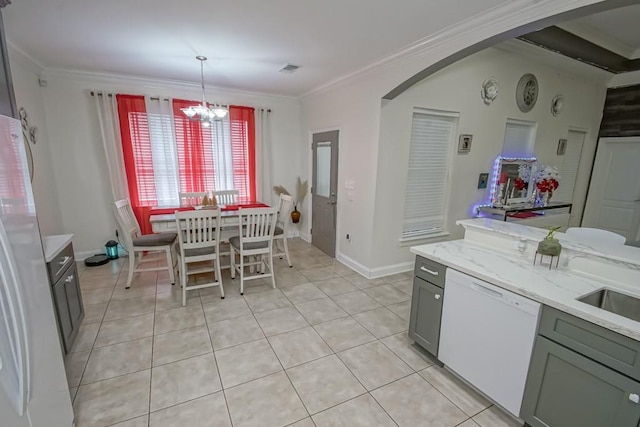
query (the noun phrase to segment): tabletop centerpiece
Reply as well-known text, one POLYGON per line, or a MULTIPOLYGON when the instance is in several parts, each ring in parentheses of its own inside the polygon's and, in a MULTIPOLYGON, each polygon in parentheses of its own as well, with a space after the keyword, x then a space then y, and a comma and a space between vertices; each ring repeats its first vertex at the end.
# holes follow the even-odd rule
POLYGON ((534 266, 537 260, 539 254, 540 256, 540 263, 542 264, 545 256, 551 257, 549 267, 550 270, 553 264, 554 258, 556 258, 556 269, 558 266, 560 252, 561 254, 562 247, 559 241, 554 236, 557 231, 562 227, 557 226, 555 227, 550 227, 548 233, 543 240, 539 242, 534 258, 534 266))
POLYGON ((535 183, 537 192, 536 205, 543 206, 547 206, 549 203, 554 191, 559 187, 559 179, 560 177, 557 168, 552 166, 542 166, 536 171, 535 178, 535 183))

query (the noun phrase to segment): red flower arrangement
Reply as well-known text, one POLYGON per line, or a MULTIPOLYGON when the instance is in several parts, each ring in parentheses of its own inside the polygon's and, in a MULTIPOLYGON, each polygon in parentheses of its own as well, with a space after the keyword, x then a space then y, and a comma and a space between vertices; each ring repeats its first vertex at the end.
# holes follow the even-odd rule
POLYGON ((544 179, 540 181, 539 180, 536 184, 537 189, 542 193, 551 192, 551 193, 556 190, 559 186, 559 182, 555 179, 553 178, 549 178, 551 179, 544 179))
POLYGON ((526 188, 526 184, 524 180, 520 178, 516 178, 514 182, 514 186, 516 190, 520 191, 526 188))

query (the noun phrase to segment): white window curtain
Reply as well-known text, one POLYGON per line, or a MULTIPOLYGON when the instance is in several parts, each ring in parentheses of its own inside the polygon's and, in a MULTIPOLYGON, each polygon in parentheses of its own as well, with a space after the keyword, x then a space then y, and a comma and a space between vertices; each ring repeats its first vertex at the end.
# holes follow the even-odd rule
POLYGON ((94 99, 99 125, 103 148, 105 153, 108 170, 111 189, 114 202, 129 197, 126 173, 122 149, 121 136, 118 117, 117 102, 116 98, 114 94, 105 93, 94 91, 94 99))
POLYGON ((272 161, 271 154, 272 150, 271 133, 271 114, 268 109, 256 108, 255 112, 256 158, 257 199, 268 204, 273 205, 274 201, 274 194, 272 188, 272 161))
POLYGON ((173 112, 171 99, 145 97, 145 106, 147 112, 153 163, 156 193, 158 207, 180 206, 177 158, 173 112))
POLYGON ((413 117, 410 147, 410 155, 408 167, 408 175, 405 199, 403 230, 401 240, 412 240, 443 232, 445 223, 446 197, 450 152, 453 142, 457 120, 457 116, 414 112, 413 117))

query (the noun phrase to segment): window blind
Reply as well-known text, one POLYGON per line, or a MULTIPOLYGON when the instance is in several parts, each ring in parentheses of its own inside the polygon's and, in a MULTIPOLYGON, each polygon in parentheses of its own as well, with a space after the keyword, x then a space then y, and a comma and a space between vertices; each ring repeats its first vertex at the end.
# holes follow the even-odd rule
POLYGON ((239 191, 239 197, 241 201, 246 201, 255 200, 256 195, 255 174, 256 167, 255 163, 255 128, 254 109, 250 107, 230 106, 229 113, 231 149, 233 168, 233 181, 234 189, 239 191))
POLYGON ((558 171, 560 176, 558 189, 554 192, 553 199, 557 201, 572 202, 583 146, 585 136, 584 132, 578 132, 570 131, 565 153, 558 171))
POLYGON ((412 125, 407 185, 405 199, 405 207, 402 238, 407 239, 442 232, 444 227, 444 219, 450 148, 453 142, 454 131, 457 119, 453 117, 414 112, 412 125))
POLYGON ((154 113, 148 112, 148 121, 152 156, 153 162, 155 183, 158 207, 180 206, 179 196, 178 166, 177 157, 176 146, 171 118, 170 114, 154 113))
POLYGON ((153 158, 147 117, 146 113, 134 112, 130 112, 129 117, 133 147, 132 147, 135 160, 135 169, 136 173, 139 199, 141 206, 153 206, 157 205, 155 185, 155 176, 153 164, 153 158))

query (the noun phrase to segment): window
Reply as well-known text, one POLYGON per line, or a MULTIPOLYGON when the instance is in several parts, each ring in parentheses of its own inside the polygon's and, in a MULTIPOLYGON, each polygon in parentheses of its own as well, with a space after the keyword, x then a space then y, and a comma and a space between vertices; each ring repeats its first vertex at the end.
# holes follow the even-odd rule
POLYGON ((572 202, 578 171, 580 160, 582 153, 583 145, 586 133, 579 131, 569 131, 565 153, 562 157, 562 162, 559 168, 559 188, 554 192, 553 199, 559 201, 568 202, 572 202))
POLYGON ((502 156, 507 157, 534 157, 534 152, 536 126, 535 123, 512 119, 508 119, 505 129, 505 134, 502 153, 502 156))
POLYGON ((180 109, 195 103, 191 101, 173 99, 170 106, 166 101, 152 101, 141 96, 118 95, 118 107, 129 190, 133 207, 173 207, 179 205, 179 192, 198 192, 238 189, 240 201, 255 200, 255 141, 253 108, 230 106, 230 115, 206 128, 200 122, 190 121, 180 109))
POLYGON ((405 199, 405 207, 402 240, 409 240, 444 232, 446 198, 450 151, 454 141, 455 130, 457 123, 457 115, 434 112, 415 111, 413 115, 407 185, 405 199))

